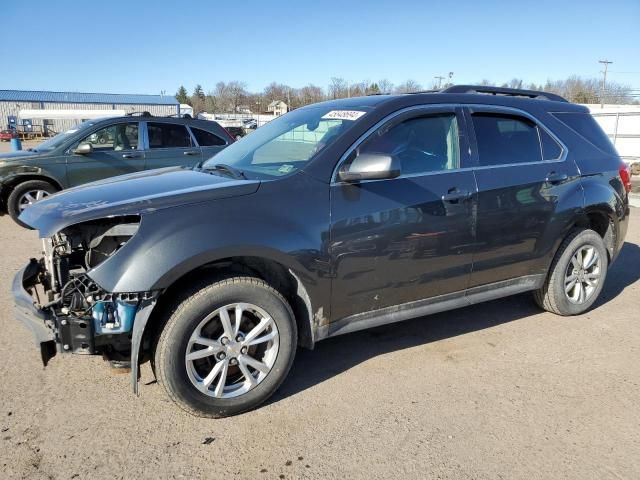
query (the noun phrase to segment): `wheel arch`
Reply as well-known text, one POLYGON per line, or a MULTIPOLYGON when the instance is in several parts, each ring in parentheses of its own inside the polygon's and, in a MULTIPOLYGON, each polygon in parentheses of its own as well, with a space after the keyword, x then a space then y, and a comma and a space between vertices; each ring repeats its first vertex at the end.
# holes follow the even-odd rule
POLYGON ((581 215, 576 222, 576 227, 589 228, 595 231, 603 238, 608 254, 610 263, 614 260, 619 252, 624 232, 621 232, 621 224, 626 216, 625 203, 608 183, 603 183, 601 179, 588 177, 583 182, 585 205, 581 215))
POLYGON ((144 332, 143 345, 146 350, 152 348, 156 337, 173 306, 183 298, 193 284, 194 278, 206 278, 214 282, 232 276, 253 276, 263 280, 285 297, 293 311, 298 331, 298 345, 310 349, 314 347, 315 339, 314 317, 310 296, 303 280, 303 275, 280 262, 268 257, 251 255, 234 255, 217 259, 191 269, 178 277, 162 291, 148 321, 144 332))
POLYGON ((44 181, 51 184, 53 186, 59 190, 57 191, 63 190, 61 183, 51 176, 41 172, 36 173, 27 173, 14 175, 4 180, 3 185, 7 187, 12 190, 18 185, 27 181, 37 180, 40 181, 44 181))
POLYGON ((61 184, 51 176, 37 173, 26 173, 22 174, 14 175, 4 180, 0 189, 0 209, 2 210, 1 214, 9 213, 9 197, 16 187, 25 182, 30 181, 43 181, 48 183, 54 187, 57 191, 61 191, 63 188, 61 184))

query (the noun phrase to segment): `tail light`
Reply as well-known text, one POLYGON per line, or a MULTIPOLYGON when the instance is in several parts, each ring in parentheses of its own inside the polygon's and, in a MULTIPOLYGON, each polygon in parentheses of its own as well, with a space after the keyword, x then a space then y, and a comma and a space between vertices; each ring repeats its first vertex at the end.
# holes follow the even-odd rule
POLYGON ((631 182, 631 167, 624 162, 622 162, 619 169, 619 175, 624 186, 626 193, 630 192, 632 187, 631 182))

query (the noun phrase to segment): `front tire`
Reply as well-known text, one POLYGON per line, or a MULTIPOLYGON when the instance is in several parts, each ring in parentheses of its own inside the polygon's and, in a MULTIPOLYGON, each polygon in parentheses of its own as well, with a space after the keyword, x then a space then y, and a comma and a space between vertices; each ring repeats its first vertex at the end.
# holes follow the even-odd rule
POLYGON ((194 415, 213 418, 235 415, 257 407, 272 395, 285 379, 293 363, 297 342, 297 330, 293 313, 285 298, 262 280, 251 277, 235 277, 213 283, 198 289, 178 305, 166 323, 157 342, 154 359, 157 378, 168 394, 181 408, 194 415))
POLYGON ((560 246, 543 287, 534 292, 534 298, 537 304, 542 308, 553 313, 564 316, 581 314, 591 308, 602 291, 606 278, 608 266, 608 254, 602 238, 594 230, 576 230, 569 235, 560 246))
POLYGON ((15 222, 28 229, 32 228, 20 221, 18 218, 24 209, 45 197, 57 191, 55 187, 46 181, 38 180, 29 180, 15 186, 12 191, 7 200, 7 210, 10 216, 15 222))

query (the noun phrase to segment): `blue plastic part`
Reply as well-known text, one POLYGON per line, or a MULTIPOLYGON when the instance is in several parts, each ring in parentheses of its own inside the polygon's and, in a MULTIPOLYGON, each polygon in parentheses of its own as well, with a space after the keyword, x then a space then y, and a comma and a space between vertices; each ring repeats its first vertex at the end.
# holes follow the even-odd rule
POLYGON ((138 303, 130 303, 119 300, 111 301, 99 301, 93 306, 92 313, 95 335, 127 333, 132 330, 136 314, 138 307, 138 303))
POLYGON ((14 151, 21 151, 22 149, 22 147, 21 142, 19 138, 11 138, 10 140, 11 150, 14 151))

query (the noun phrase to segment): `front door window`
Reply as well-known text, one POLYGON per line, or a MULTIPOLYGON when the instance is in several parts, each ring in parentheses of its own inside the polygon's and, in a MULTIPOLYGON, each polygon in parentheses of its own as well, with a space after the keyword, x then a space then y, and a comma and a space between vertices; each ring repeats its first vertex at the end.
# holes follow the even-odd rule
POLYGON ((139 128, 136 122, 130 123, 120 123, 108 126, 93 133, 84 139, 81 143, 87 143, 92 145, 93 151, 99 152, 102 151, 113 151, 136 150, 138 147, 138 142, 139 128))

